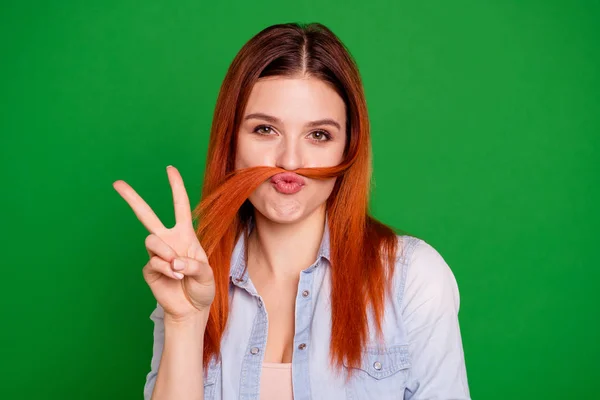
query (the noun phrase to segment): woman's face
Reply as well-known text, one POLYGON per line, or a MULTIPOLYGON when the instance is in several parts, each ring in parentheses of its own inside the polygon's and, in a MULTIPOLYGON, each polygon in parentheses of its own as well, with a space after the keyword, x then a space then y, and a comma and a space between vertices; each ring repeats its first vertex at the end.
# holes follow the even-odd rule
MULTIPOLYGON (((270 77, 262 78, 253 86, 238 133, 235 164, 236 170, 256 166, 266 166, 279 167, 291 171, 299 168, 326 167, 336 166, 342 162, 346 139, 346 111, 344 101, 327 83, 312 77, 270 77)), ((269 180, 261 184, 249 198, 256 211, 274 222, 289 223, 303 219, 319 208, 324 206, 334 187, 336 178, 321 180, 300 177, 305 183, 299 187, 285 182, 277 185, 269 180)))

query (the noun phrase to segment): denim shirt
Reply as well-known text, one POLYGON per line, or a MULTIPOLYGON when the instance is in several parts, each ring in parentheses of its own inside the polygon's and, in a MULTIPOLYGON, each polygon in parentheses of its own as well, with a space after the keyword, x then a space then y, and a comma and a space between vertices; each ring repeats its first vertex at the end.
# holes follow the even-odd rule
MULTIPOLYGON (((331 283, 329 230, 327 221, 317 258, 313 264, 301 272, 296 298, 295 327, 292 362, 293 395, 295 400, 324 399, 409 399, 413 400, 432 399, 470 399, 462 344, 458 319, 459 301, 458 287, 453 274, 441 255, 425 241, 409 235, 397 235, 399 247, 395 271, 392 277, 393 291, 385 306, 382 326, 384 342, 376 341, 375 332, 370 332, 368 343, 362 351, 362 362, 349 381, 329 364, 329 346, 331 334, 331 306, 330 299, 331 283)), ((204 380, 204 400, 259 399, 259 394, 262 365, 268 330, 268 316, 261 298, 245 270, 244 249, 245 243, 243 233, 236 243, 232 254, 230 273, 230 313, 227 327, 222 339, 220 360, 211 362, 204 380)), ((154 324, 154 340, 151 370, 147 375, 143 398, 150 400, 156 379, 164 342, 164 312, 158 304, 150 317, 154 324)))

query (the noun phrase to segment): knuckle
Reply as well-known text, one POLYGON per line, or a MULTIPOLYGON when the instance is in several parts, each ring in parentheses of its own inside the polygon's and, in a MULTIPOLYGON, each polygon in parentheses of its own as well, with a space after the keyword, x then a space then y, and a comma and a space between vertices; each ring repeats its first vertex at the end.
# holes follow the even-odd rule
POLYGON ((205 254, 204 256, 199 257, 197 260, 198 263, 207 264, 208 264, 208 259, 205 254))
POLYGON ((186 273, 191 273, 194 269, 194 260, 189 258, 183 257, 179 257, 181 258, 176 258, 174 261, 174 266, 177 268, 181 268, 181 269, 186 271, 186 273))
POLYGON ((153 234, 149 234, 145 239, 145 246, 148 248, 152 247, 153 243, 154 243, 154 239, 155 235, 153 234))
POLYGON ((160 268, 162 259, 161 258, 157 256, 154 256, 150 259, 149 264, 150 264, 152 268, 156 269, 160 268))
POLYGON ((187 263, 187 267, 186 269, 191 273, 192 273, 198 270, 198 262, 195 260, 193 260, 187 263))
POLYGON ((208 263, 208 258, 206 254, 203 249, 201 249, 196 251, 192 258, 197 261, 201 263, 208 263))
POLYGON ((207 262, 201 259, 190 259, 188 263, 190 269, 197 272, 198 271, 200 270, 203 265, 208 264, 207 262))

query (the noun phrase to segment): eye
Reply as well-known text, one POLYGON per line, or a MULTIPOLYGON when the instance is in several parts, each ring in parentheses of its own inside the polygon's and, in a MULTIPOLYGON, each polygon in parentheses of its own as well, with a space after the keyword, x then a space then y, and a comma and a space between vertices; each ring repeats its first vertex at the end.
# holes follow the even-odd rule
POLYGON ((253 132, 262 135, 269 135, 273 132, 273 128, 271 126, 265 125, 260 125, 255 128, 254 128, 253 132))
POLYGON ((312 137, 314 138, 313 140, 317 142, 323 142, 331 140, 331 136, 328 132, 321 130, 317 131, 315 131, 311 133, 312 137))

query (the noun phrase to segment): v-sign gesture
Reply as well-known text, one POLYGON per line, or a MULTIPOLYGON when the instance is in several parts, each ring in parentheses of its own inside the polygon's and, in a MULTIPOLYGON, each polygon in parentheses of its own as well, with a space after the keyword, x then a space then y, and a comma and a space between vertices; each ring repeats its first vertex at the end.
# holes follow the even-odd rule
POLYGON ((174 227, 167 229, 146 202, 126 182, 119 180, 112 184, 115 189, 131 207, 140 221, 151 233, 146 238, 145 243, 150 259, 143 269, 143 275, 157 301, 171 318, 183 320, 200 312, 207 314, 215 295, 214 277, 205 252, 198 240, 193 225, 189 199, 181 175, 175 167, 169 166, 167 172, 172 191, 176 222, 174 227))

